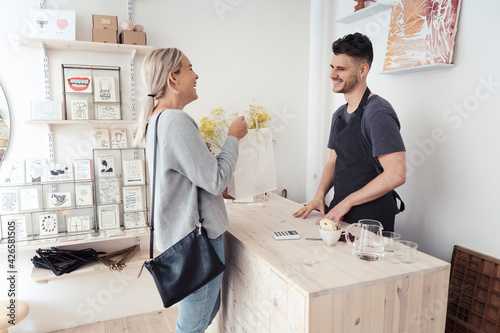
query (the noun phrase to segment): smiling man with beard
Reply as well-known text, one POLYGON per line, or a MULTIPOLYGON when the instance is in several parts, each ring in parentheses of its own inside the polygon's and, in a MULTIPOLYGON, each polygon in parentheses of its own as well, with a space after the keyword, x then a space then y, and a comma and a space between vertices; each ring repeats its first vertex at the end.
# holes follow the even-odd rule
POLYGON ((306 218, 312 210, 319 210, 324 218, 330 219, 339 225, 339 221, 354 223, 361 219, 373 219, 381 222, 385 230, 394 231, 395 215, 404 209, 403 202, 399 208, 397 204, 398 194, 393 190, 406 182, 406 167, 405 148, 400 132, 400 125, 397 115, 389 102, 369 90, 366 81, 373 59, 373 50, 371 42, 366 35, 355 33, 343 37, 333 43, 332 48, 334 54, 331 63, 330 77, 333 83, 333 93, 343 93, 347 103, 343 105, 333 114, 328 145, 330 155, 322 176, 315 198, 300 210, 294 213, 295 217, 306 218), (333 185, 334 197, 329 206, 325 206, 325 197, 333 185))

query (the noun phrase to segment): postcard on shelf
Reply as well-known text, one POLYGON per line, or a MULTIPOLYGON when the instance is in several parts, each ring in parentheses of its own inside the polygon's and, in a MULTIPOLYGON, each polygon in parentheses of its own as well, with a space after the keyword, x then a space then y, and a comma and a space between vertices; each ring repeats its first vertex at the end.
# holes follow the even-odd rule
POLYGON ((92 163, 91 159, 76 159, 75 162, 75 180, 78 181, 92 180, 92 163))
POLYGON ((88 101, 86 100, 72 100, 70 101, 71 119, 74 120, 88 120, 89 118, 88 105, 88 101))
POLYGON ((71 193, 72 192, 55 192, 47 194, 48 200, 48 208, 55 208, 70 207, 72 206, 71 193))
POLYGON ((20 188, 19 192, 20 202, 20 207, 21 211, 31 210, 35 210, 40 209, 38 188, 34 187, 28 187, 26 188, 20 188))
POLYGON ((67 232, 70 233, 86 231, 90 231, 91 227, 91 216, 87 215, 83 215, 81 216, 67 216, 66 219, 66 224, 67 232))
POLYGON ((144 160, 125 160, 122 165, 123 175, 123 179, 124 185, 128 185, 143 184, 145 183, 144 168, 144 160))
POLYGON ((101 120, 121 120, 120 107, 119 103, 115 105, 97 104, 96 107, 97 112, 95 113, 97 114, 96 119, 101 120))
POLYGON ((15 240, 22 239, 28 237, 27 226, 27 215, 4 215, 1 217, 2 225, 2 238, 8 238, 9 234, 13 224, 15 227, 15 240))
POLYGON ((125 234, 122 229, 116 228, 118 229, 114 229, 106 230, 106 233, 107 237, 111 237, 124 235, 125 234))
POLYGON ((106 77, 94 76, 94 102, 118 102, 116 90, 115 77, 106 77))
POLYGON ((64 75, 65 93, 92 93, 92 87, 91 72, 90 68, 88 69, 74 69, 70 67, 66 67, 64 70, 64 75))
POLYGON ((58 229, 57 214, 55 213, 45 213, 39 215, 40 231, 40 236, 58 235, 58 229))
POLYGON ((76 14, 74 10, 46 9, 30 9, 30 18, 28 26, 29 28, 29 37, 32 38, 50 39, 65 40, 70 40, 74 41, 76 36, 76 14))
POLYGON ((64 120, 62 109, 62 103, 58 101, 31 101, 31 120, 64 120))
POLYGON ((25 160, 3 160, 0 165, 0 183, 7 184, 25 184, 25 160))
POLYGON ((93 188, 91 183, 87 184, 75 184, 75 203, 76 207, 91 206, 93 205, 93 188))
POLYGON ((26 184, 33 183, 47 182, 47 159, 31 159, 26 161, 26 184))
POLYGON ((99 202, 104 203, 111 203, 120 202, 120 197, 119 178, 98 178, 99 194, 99 202))
POLYGON ((99 229, 114 229, 120 227, 119 212, 119 205, 115 204, 113 205, 102 205, 98 206, 98 213, 99 229))
POLYGON ((125 213, 124 214, 124 220, 125 228, 134 228, 145 227, 146 225, 146 221, 145 212, 127 212, 125 213))
POLYGON ((17 189, 3 189, 0 193, 1 198, 0 207, 0 212, 4 213, 8 213, 17 212, 19 209, 19 200, 18 193, 17 189))
POLYGON ((127 130, 125 129, 112 129, 110 130, 111 134, 111 147, 114 148, 127 148, 127 130))
POLYGON ((94 140, 95 148, 111 148, 110 142, 110 138, 109 129, 105 129, 97 128, 93 130, 94 136, 94 140))
POLYGON ((111 156, 100 156, 102 157, 98 157, 98 163, 99 177, 114 177, 115 175, 114 162, 114 158, 111 156))
POLYGON ((51 164, 49 168, 48 177, 48 181, 68 181, 73 180, 73 168, 71 164, 67 164, 60 163, 56 164, 51 164))
POLYGON ((131 186, 129 187, 123 187, 123 207, 125 212, 144 210, 143 204, 142 195, 142 187, 138 186, 131 186))

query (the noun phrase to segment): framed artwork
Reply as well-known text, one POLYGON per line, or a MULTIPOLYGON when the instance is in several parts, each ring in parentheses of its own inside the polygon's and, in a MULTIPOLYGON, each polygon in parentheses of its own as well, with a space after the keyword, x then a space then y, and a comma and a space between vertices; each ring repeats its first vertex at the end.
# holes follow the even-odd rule
POLYGON ((63 65, 64 79, 65 93, 92 93, 92 74, 91 69, 81 68, 75 68, 70 65, 63 65))
POLYGON ((120 104, 97 104, 96 107, 96 119, 101 120, 121 120, 120 108, 120 104))
POLYGON ((0 166, 0 182, 7 184, 25 184, 25 160, 3 160, 0 166))
POLYGON ((125 228, 136 228, 143 227, 147 226, 145 212, 128 212, 124 213, 124 220, 125 228))
POLYGON ((128 187, 123 187, 123 206, 124 212, 136 211, 143 210, 142 189, 140 186, 132 186, 128 187))
POLYGON ((109 129, 95 129, 93 130, 94 138, 94 143, 96 148, 111 148, 110 142, 110 138, 109 129))
POLYGON ((40 236, 58 235, 58 231, 57 214, 53 213, 48 213, 50 214, 40 214, 39 218, 40 230, 40 236))
POLYGON ((1 198, 0 207, 0 211, 3 213, 8 213, 17 212, 19 208, 19 202, 18 193, 17 189, 6 189, 1 192, 0 191, 1 198))
POLYGON ((78 181, 88 180, 92 180, 92 163, 91 159, 76 159, 75 162, 75 171, 74 169, 75 176, 75 180, 78 181))
POLYGON ((47 181, 47 163, 46 159, 32 159, 30 160, 26 160, 26 183, 38 183, 47 181))
POLYGON ((115 81, 115 77, 94 76, 94 102, 118 102, 115 81))
POLYGON ((54 192, 47 195, 48 197, 48 208, 54 208, 71 207, 72 203, 71 198, 71 192, 54 192))
POLYGON ((76 184, 75 187, 75 203, 76 207, 91 206, 93 205, 93 191, 92 184, 76 184))
POLYGON ((127 130, 125 129, 112 129, 110 130, 111 134, 111 147, 114 148, 127 148, 127 130))
POLYGON ((123 179, 124 185, 128 185, 143 184, 145 183, 144 170, 144 164, 143 160, 125 160, 122 165, 123 169, 123 179))
POLYGON ((98 162, 99 170, 98 168, 99 176, 100 177, 115 177, 114 158, 111 156, 101 156, 103 157, 98 157, 98 162))
POLYGON ((34 187, 31 187, 27 188, 20 188, 19 192, 20 202, 20 207, 21 211, 32 210, 36 210, 40 208, 38 190, 38 188, 34 187))
POLYGON ((31 120, 63 120, 62 103, 58 101, 31 101, 31 120))
POLYGON ((112 229, 120 227, 119 212, 119 205, 115 204, 113 205, 102 205, 98 206, 98 213, 99 229, 112 229))
POLYGON ((15 238, 20 239, 28 237, 27 226, 27 215, 4 215, 1 217, 2 225, 2 238, 8 238, 9 234, 7 233, 11 230, 12 226, 15 226, 15 238))
POLYGON ((86 100, 71 100, 70 111, 71 109, 71 118, 74 120, 88 120, 89 118, 88 105, 88 101, 86 100))
POLYGON ((102 203, 111 203, 120 202, 119 178, 101 178, 98 180, 99 190, 99 201, 102 203))
POLYGON ((71 164, 61 164, 57 163, 59 164, 51 164, 49 168, 48 177, 48 181, 66 181, 73 180, 73 168, 71 164))
POLYGON ((81 215, 83 216, 68 216, 66 219, 66 229, 68 233, 81 232, 86 231, 90 231, 91 227, 91 216, 85 215, 81 215))

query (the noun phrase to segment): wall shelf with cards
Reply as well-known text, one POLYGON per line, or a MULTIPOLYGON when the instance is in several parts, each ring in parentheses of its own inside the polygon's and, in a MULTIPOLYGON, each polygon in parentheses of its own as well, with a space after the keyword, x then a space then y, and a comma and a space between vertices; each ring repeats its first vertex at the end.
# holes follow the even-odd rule
POLYGON ((376 14, 388 9, 392 8, 392 4, 375 3, 371 5, 346 16, 336 20, 337 23, 341 23, 348 24, 376 14))

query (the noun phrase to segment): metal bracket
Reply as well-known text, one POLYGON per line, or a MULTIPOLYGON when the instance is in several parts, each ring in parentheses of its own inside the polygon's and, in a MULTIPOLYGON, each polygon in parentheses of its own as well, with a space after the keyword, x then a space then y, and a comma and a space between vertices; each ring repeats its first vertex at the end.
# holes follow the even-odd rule
POLYGON ((137 120, 136 103, 136 95, 135 74, 135 58, 137 50, 135 49, 134 49, 130 57, 130 63, 131 83, 131 114, 132 120, 137 120))
POLYGON ((133 10, 132 5, 133 7, 132 0, 128 0, 128 13, 129 21, 133 22, 133 10))

